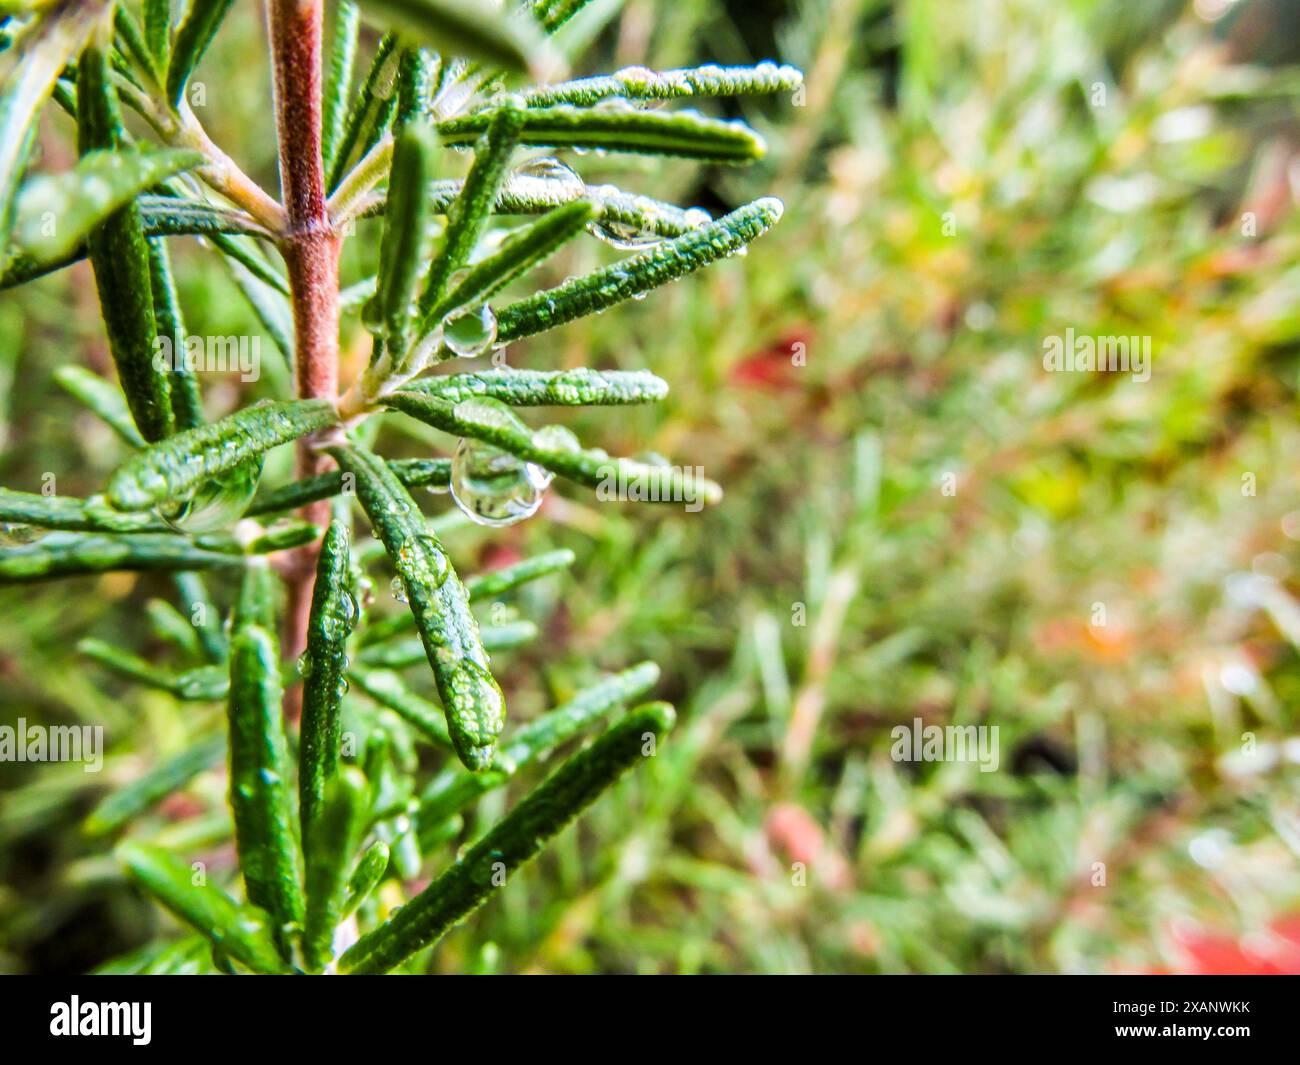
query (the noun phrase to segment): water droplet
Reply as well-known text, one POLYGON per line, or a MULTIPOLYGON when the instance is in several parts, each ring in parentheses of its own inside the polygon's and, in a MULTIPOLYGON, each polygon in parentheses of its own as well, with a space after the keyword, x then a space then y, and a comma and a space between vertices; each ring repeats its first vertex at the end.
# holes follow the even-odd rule
POLYGON ((484 354, 496 339, 497 331, 497 319, 490 305, 484 303, 448 316, 442 321, 443 343, 459 358, 473 358, 484 354))
POLYGON ((200 485, 187 500, 158 507, 158 516, 168 525, 179 532, 191 534, 211 532, 228 528, 243 516, 255 495, 262 469, 262 461, 260 457, 212 478, 200 485))
POLYGON ((394 576, 390 584, 391 594, 396 601, 405 604, 409 602, 408 592, 405 584, 403 580, 400 576, 394 576))
POLYGON ((491 526, 507 526, 534 515, 542 503, 544 492, 551 479, 549 471, 481 441, 462 438, 453 457, 451 485, 451 494, 458 507, 475 523, 491 526))
POLYGON ((0 546, 20 546, 38 541, 48 534, 48 530, 38 528, 28 525, 13 523, 0 523, 0 546))
POLYGON ((713 221, 712 217, 708 211, 697 207, 689 208, 685 213, 685 220, 690 227, 697 228, 706 225, 713 221))
POLYGON ((602 241, 619 250, 643 249, 661 243, 664 238, 656 232, 644 229, 632 223, 610 218, 604 218, 590 223, 587 227, 588 231, 602 241))
POLYGON ((435 537, 431 535, 420 535, 418 539, 423 549, 424 554, 432 568, 429 583, 431 587, 435 589, 441 587, 445 582, 450 572, 449 560, 435 537))
POLYGON ((581 197, 587 191, 584 182, 571 168, 554 158, 547 157, 529 161, 516 169, 511 179, 523 179, 523 183, 530 181, 542 181, 547 183, 547 194, 558 199, 568 199, 581 197))
POLYGON ((296 661, 296 671, 300 677, 306 678, 310 677, 313 667, 312 659, 309 652, 303 652, 296 661))

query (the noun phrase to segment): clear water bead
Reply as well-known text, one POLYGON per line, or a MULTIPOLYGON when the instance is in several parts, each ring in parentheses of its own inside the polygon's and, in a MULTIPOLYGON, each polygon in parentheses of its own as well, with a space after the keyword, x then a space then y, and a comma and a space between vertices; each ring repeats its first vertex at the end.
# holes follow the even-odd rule
POLYGON ((586 191, 585 183, 571 168, 554 158, 547 157, 529 161, 516 169, 511 177, 523 179, 525 183, 531 180, 546 182, 548 196, 553 196, 558 200, 573 199, 583 196, 586 191))
POLYGON ((443 343, 455 356, 463 358, 473 358, 484 354, 495 341, 497 333, 497 319, 490 305, 484 303, 477 306, 448 315, 442 322, 443 343))
POLYGON ((158 508, 158 516, 168 525, 179 532, 190 534, 208 533, 228 528, 241 518, 247 510, 256 492, 262 469, 261 457, 212 478, 200 485, 188 499, 158 508))
POLYGON ((551 478, 549 471, 484 442, 467 438, 461 440, 452 460, 451 494, 458 507, 475 523, 495 527, 511 525, 532 516, 540 507, 551 478))

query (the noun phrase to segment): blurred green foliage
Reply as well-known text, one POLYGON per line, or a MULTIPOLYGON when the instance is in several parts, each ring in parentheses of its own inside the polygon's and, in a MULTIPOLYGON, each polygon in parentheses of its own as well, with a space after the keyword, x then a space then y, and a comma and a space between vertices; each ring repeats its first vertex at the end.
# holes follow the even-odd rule
MULTIPOLYGON (((593 502, 560 487, 534 520, 502 533, 454 522, 444 537, 459 566, 563 547, 578 553, 574 571, 516 592, 518 613, 543 625, 538 642, 498 657, 513 713, 525 720, 609 669, 653 657, 682 719, 651 765, 596 808, 471 923, 447 937, 431 964, 443 971, 1090 972, 1185 966, 1183 929, 1192 924, 1250 937, 1265 957, 1269 921, 1300 906, 1300 579, 1300 484, 1296 480, 1300 273, 1295 57, 1279 45, 1298 19, 1296 3, 859 0, 674 5, 598 2, 562 33, 578 71, 774 59, 802 66, 808 82, 789 121, 786 101, 737 101, 773 148, 753 173, 588 156, 566 160, 591 184, 602 180, 716 213, 770 190, 786 201, 786 220, 747 256, 627 308, 509 348, 511 366, 649 368, 674 384, 664 405, 570 417, 579 438, 626 454, 646 445, 699 466, 728 490, 722 506, 698 513, 593 502), (1001 767, 893 762, 890 729, 915 720, 999 726, 1001 767), (1152 376, 1044 372, 1044 338, 1074 333, 1151 337, 1152 376)), ((175 596, 166 579, 115 575, 77 586, 0 591, 0 662, 2 719, 106 725, 106 772, 0 763, 0 970, 82 971, 159 933, 175 938, 78 823, 107 784, 127 782, 211 727, 219 709, 131 687, 69 656, 81 636, 109 636, 163 659, 168 643, 144 605, 175 596)), ((97 491, 123 454, 106 429, 75 409, 50 376, 64 362, 109 366, 84 263, 0 303, 1 484, 33 492, 52 471, 63 494, 97 491)), ((246 76, 262 27, 244 10, 197 72, 210 88, 204 123, 262 181, 275 181, 263 75, 246 76)), ((260 329, 218 259, 186 240, 175 256, 192 332, 231 335, 260 329)), ((226 830, 223 780, 213 771, 132 830, 150 841, 220 839, 226 830)), ((604 262, 610 251, 586 244, 546 268, 556 281, 604 262)), ((351 281, 377 253, 378 223, 365 221, 344 265, 351 281)), ((69 124, 51 120, 39 143, 47 160, 70 160, 69 124)), ((463 830, 472 840, 509 805, 489 794, 463 830)), ((367 349, 354 316, 343 338, 355 374, 367 349)), ((235 406, 235 376, 207 393, 213 415, 235 406)), ((446 444, 433 432, 404 443, 414 457, 446 444)), ((385 906, 407 894, 395 881, 379 889, 385 906)), ((231 870, 233 854, 217 848, 209 868, 231 870)))

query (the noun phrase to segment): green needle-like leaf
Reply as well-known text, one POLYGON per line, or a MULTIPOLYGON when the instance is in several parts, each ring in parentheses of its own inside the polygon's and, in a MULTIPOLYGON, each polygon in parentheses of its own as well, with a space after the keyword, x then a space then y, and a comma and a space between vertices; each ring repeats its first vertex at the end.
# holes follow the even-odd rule
POLYGON ((307 826, 305 840, 306 872, 306 909, 302 944, 308 970, 319 971, 334 957, 332 943, 335 929, 341 920, 352 861, 365 830, 369 806, 369 789, 365 776, 357 768, 345 767, 330 782, 323 796, 319 815, 307 826))
POLYGON ((410 34, 441 53, 478 59, 505 70, 520 73, 531 70, 542 76, 553 63, 549 47, 540 31, 526 19, 502 17, 501 7, 485 0, 365 0, 363 5, 368 15, 385 27, 410 34))
MULTIPOLYGON (((753 130, 741 122, 719 120, 693 112, 642 111, 631 107, 602 109, 558 105, 526 109, 518 142, 527 145, 670 156, 725 163, 747 163, 762 158, 766 151, 765 141, 753 130)), ((494 108, 442 122, 438 128, 445 143, 452 146, 471 146, 497 112, 494 108)))
POLYGON ((322 95, 322 155, 324 172, 329 173, 332 167, 335 151, 342 137, 347 111, 346 105, 352 81, 360 18, 358 6, 348 0, 340 0, 327 8, 326 18, 330 21, 332 30, 329 48, 329 63, 322 95))
POLYGON ((392 470, 374 455, 356 448, 338 448, 330 450, 343 470, 355 476, 358 497, 376 533, 384 545, 403 584, 434 676, 457 754, 470 769, 486 768, 505 719, 505 700, 491 672, 466 593, 441 544, 392 470))
POLYGON ((177 674, 169 671, 99 639, 85 638, 78 642, 76 650, 116 674, 158 690, 167 691, 180 700, 211 701, 223 700, 228 694, 228 670, 217 666, 203 666, 177 674))
POLYGON ((548 33, 553 33, 586 6, 591 0, 533 0, 532 5, 534 15, 548 33))
POLYGON ((349 589, 349 534, 346 526, 334 520, 324 537, 317 563, 304 660, 303 702, 299 755, 299 803, 303 840, 309 839, 310 826, 320 810, 328 781, 337 773, 340 750, 340 718, 342 695, 345 684, 346 643, 357 618, 357 605, 349 589))
POLYGON ((179 103, 189 79, 233 3, 233 0, 192 0, 185 18, 177 32, 166 79, 166 89, 168 100, 174 105, 179 103))
POLYGON ((661 672, 655 663, 647 661, 612 676, 584 690, 573 698, 512 733, 503 743, 494 761, 491 772, 471 775, 450 767, 438 774, 426 788, 421 798, 417 819, 422 835, 462 810, 482 794, 503 784, 521 769, 541 759, 620 707, 642 696, 656 684, 661 672))
MULTIPOLYGON (((160 338, 169 339, 172 356, 185 350, 186 333, 171 269, 170 260, 165 241, 161 239, 149 240, 149 259, 156 334, 160 338)), ((204 422, 200 391, 195 374, 186 367, 183 360, 173 358, 169 390, 174 420, 179 431, 194 428, 204 422)))
POLYGON ((349 668, 348 675, 360 690, 376 702, 400 716, 436 745, 450 749, 452 744, 442 711, 434 704, 424 699, 410 689, 397 674, 386 670, 372 670, 357 662, 349 668))
POLYGON ((260 403, 239 411, 223 419, 183 432, 134 456, 111 477, 105 493, 113 506, 126 511, 142 510, 172 500, 182 500, 206 480, 234 468, 272 448, 336 423, 333 405, 323 399, 260 403))
MULTIPOLYGON (((495 571, 468 577, 464 583, 470 602, 482 601, 494 598, 523 584, 568 568, 575 560, 575 554, 567 548, 541 554, 495 571)), ((415 629, 414 617, 409 613, 402 613, 371 624, 366 629, 362 641, 367 647, 415 629)))
POLYGON ((99 150, 84 154, 72 171, 56 175, 41 175, 24 184, 17 199, 13 239, 19 251, 37 264, 61 261, 78 248, 92 228, 145 190, 159 183, 162 179, 202 163, 203 155, 189 150, 127 151, 99 150))
POLYGON ((304 912, 298 839, 293 818, 289 758, 283 725, 282 694, 277 648, 273 637, 258 625, 239 625, 231 643, 229 727, 230 775, 229 801, 234 815, 236 845, 249 901, 270 913, 280 929, 302 921, 304 912))
POLYGON ((118 847, 117 856, 133 879, 158 899, 164 907, 202 933, 219 950, 258 973, 269 974, 286 972, 287 967, 280 957, 265 913, 250 907, 242 906, 218 887, 206 882, 196 886, 191 866, 158 847, 128 842, 118 847))
POLYGON ((390 176, 387 211, 385 216, 373 317, 381 323, 383 335, 391 351, 399 358, 406 348, 411 322, 411 307, 416 294, 419 277, 432 242, 428 203, 425 193, 435 165, 436 141, 430 128, 422 122, 413 122, 397 137, 390 176))
POLYGON ((103 836, 114 832, 173 793, 184 787, 200 773, 214 766, 225 752, 226 737, 219 735, 196 742, 161 762, 130 783, 109 795, 97 805, 84 822, 83 829, 91 837, 103 836))
POLYGON ((559 207, 504 243, 498 251, 482 260, 469 270, 457 286, 431 307, 422 325, 421 332, 432 330, 450 311, 485 299, 515 278, 534 267, 580 233, 593 217, 594 210, 590 203, 578 201, 559 207))
POLYGON ((397 35, 389 33, 381 39, 362 87, 348 112, 341 135, 334 150, 329 176, 328 187, 331 192, 339 185, 355 157, 364 153, 366 145, 377 140, 377 135, 385 126, 395 104, 396 86, 400 63, 397 35))
POLYGON ((803 84, 802 73, 794 67, 764 62, 751 67, 723 67, 714 65, 656 72, 643 67, 628 67, 613 74, 536 87, 523 92, 524 99, 530 107, 568 105, 591 107, 603 100, 613 99, 636 100, 664 100, 685 97, 692 98, 791 92, 803 84))
POLYGON ((116 432, 120 438, 133 447, 144 447, 146 443, 131 418, 124 399, 120 391, 89 370, 75 365, 65 365, 54 370, 54 380, 76 398, 116 432))
POLYGON ((740 208, 715 221, 580 278, 573 279, 553 289, 544 290, 497 311, 499 343, 535 334, 606 309, 735 254, 774 225, 781 217, 783 205, 775 198, 763 198, 740 208))
POLYGON ((650 746, 670 730, 675 716, 670 705, 651 704, 630 714, 583 751, 571 758, 517 805, 457 862, 383 925, 363 937, 340 959, 341 970, 357 973, 384 973, 417 951, 437 941, 453 925, 481 905, 502 882, 502 874, 513 873, 635 763, 654 749, 650 746))
POLYGON ((362 856, 348 883, 340 919, 345 919, 354 913, 379 883, 387 869, 390 857, 389 847, 384 841, 380 840, 373 843, 362 856))
POLYGON ((18 492, 0 488, 0 522, 34 526, 46 529, 93 532, 168 531, 164 525, 142 514, 123 514, 110 508, 102 498, 83 499, 18 492))
POLYGON ((521 107, 505 105, 495 111, 467 143, 474 144, 484 135, 476 151, 474 161, 457 198, 448 210, 448 223, 442 245, 431 263, 419 308, 421 319, 427 319, 432 309, 441 302, 453 274, 464 266, 480 237, 504 179, 509 158, 517 142, 525 113, 521 107))
POLYGON ((667 396, 669 389, 667 382, 648 371, 606 371, 579 368, 571 370, 543 371, 516 369, 498 369, 418 379, 404 386, 404 391, 415 392, 453 403, 476 397, 487 397, 512 406, 589 406, 634 404, 659 402, 667 396))
POLYGON ((115 570, 140 571, 203 569, 242 565, 242 560, 235 556, 201 549, 182 537, 171 535, 134 534, 110 536, 55 532, 35 543, 16 548, 0 550, 0 583, 27 583, 62 577, 101 573, 115 570))
MULTIPOLYGON (((333 497, 341 493, 344 487, 344 477, 341 471, 331 471, 272 489, 257 495, 246 514, 252 516, 299 508, 312 502, 333 497)), ((450 486, 450 459, 399 459, 388 461, 389 466, 402 484, 408 488, 426 487, 443 491, 450 486)))
MULTIPOLYGON (((417 638, 388 640, 368 645, 358 657, 364 665, 389 669, 403 669, 418 664, 426 655, 422 640, 417 638)), ((538 632, 536 624, 528 620, 519 620, 496 625, 483 626, 480 631, 480 641, 484 650, 490 652, 508 650, 519 647, 536 639, 538 632)))
POLYGON ((171 0, 143 0, 143 31, 145 41, 153 60, 153 68, 159 72, 165 72, 168 67, 171 48, 171 0))
POLYGON ((648 464, 622 458, 612 458, 603 451, 578 447, 570 434, 549 434, 545 429, 535 432, 528 429, 505 404, 490 398, 473 398, 454 404, 420 393, 401 390, 382 400, 388 406, 453 435, 481 440, 572 481, 618 496, 621 488, 637 485, 636 493, 627 492, 628 497, 651 502, 717 503, 723 494, 719 485, 698 475, 695 470, 648 464))
MULTIPOLYGON (((87 242, 112 356, 133 420, 145 440, 156 441, 168 436, 174 427, 167 377, 153 367, 155 331, 148 250, 138 209, 130 203, 103 220, 88 236, 87 242)), ((78 142, 82 156, 117 147, 122 138, 120 114, 104 51, 95 45, 84 51, 78 66, 78 142)))

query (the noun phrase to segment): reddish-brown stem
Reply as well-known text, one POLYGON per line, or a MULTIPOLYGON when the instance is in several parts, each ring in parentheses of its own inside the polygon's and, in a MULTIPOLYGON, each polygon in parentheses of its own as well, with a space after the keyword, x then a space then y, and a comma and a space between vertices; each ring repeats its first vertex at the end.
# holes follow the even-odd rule
MULTIPOLYGON (((338 264, 341 239, 331 226, 326 207, 326 190, 321 156, 323 0, 268 0, 267 6, 274 71, 275 104, 282 197, 286 215, 286 228, 279 240, 290 283, 295 329, 296 389, 301 398, 338 398, 338 264)), ((319 547, 315 544, 298 550, 286 571, 287 611, 282 639, 285 656, 297 657, 305 647, 314 566, 319 547)), ((324 471, 330 460, 315 449, 315 442, 309 437, 298 444, 298 476, 310 476, 324 471)), ((304 509, 304 517, 323 526, 329 519, 329 503, 319 502, 304 509)), ((286 694, 286 714, 296 719, 301 707, 301 685, 293 685, 286 694)))

